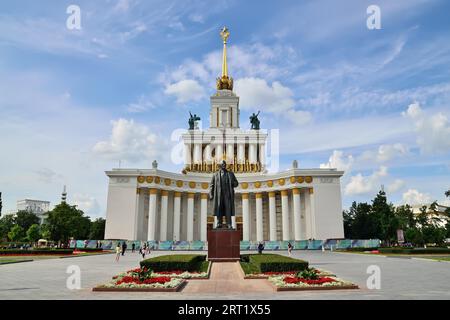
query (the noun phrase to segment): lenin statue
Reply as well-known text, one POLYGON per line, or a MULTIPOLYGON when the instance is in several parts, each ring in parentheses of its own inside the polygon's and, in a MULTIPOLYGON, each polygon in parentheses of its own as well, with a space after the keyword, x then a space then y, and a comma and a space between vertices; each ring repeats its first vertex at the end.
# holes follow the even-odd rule
POLYGON ((215 173, 214 174, 211 181, 210 188, 209 196, 210 200, 213 200, 213 210, 214 216, 218 218, 217 228, 222 228, 222 221, 223 216, 226 216, 226 222, 227 228, 232 228, 232 219, 231 217, 235 215, 234 198, 234 188, 238 186, 238 182, 233 172, 226 170, 226 162, 222 161, 220 170, 215 173))

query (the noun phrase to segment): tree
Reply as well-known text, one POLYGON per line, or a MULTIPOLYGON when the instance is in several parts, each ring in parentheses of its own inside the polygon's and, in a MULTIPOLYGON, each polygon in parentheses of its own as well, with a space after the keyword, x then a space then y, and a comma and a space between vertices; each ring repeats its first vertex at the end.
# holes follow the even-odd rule
POLYGON ((46 239, 50 239, 51 237, 51 233, 47 224, 43 224, 42 226, 41 224, 40 230, 41 234, 41 238, 46 239))
POLYGON ((366 203, 359 203, 353 202, 349 210, 343 212, 344 220, 344 232, 346 238, 357 239, 368 239, 377 237, 371 215, 370 214, 371 206, 366 203))
POLYGON ((445 192, 446 197, 450 197, 450 188, 449 190, 445 192))
POLYGON ((27 230, 34 224, 40 224, 40 220, 38 216, 35 214, 29 211, 23 210, 19 211, 18 211, 15 217, 15 223, 23 228, 23 230, 27 230))
POLYGON ((51 240, 57 241, 61 241, 65 243, 71 238, 80 239, 87 239, 89 235, 91 222, 89 217, 84 216, 84 212, 75 207, 63 202, 56 206, 53 210, 49 212, 45 223, 46 227, 50 233, 51 240))
POLYGON ((8 238, 12 241, 19 241, 23 239, 24 235, 24 231, 22 227, 16 224, 17 225, 14 225, 8 233, 8 238))
POLYGON ((411 208, 407 203, 406 205, 398 206, 395 210, 395 214, 398 218, 399 228, 403 230, 406 230, 410 228, 414 228, 416 227, 416 223, 415 219, 414 214, 411 208))
POLYGON ((29 241, 34 243, 39 240, 40 236, 41 236, 40 227, 38 224, 34 224, 27 230, 26 234, 27 238, 29 241))
POLYGON ((12 215, 6 215, 1 218, 0 219, 0 240, 4 240, 7 241, 9 232, 14 225, 14 216, 12 215))
POLYGON ((374 216, 374 220, 377 226, 377 232, 381 240, 383 240, 389 244, 392 241, 396 241, 396 231, 399 226, 399 221, 395 214, 393 205, 387 203, 387 198, 385 193, 382 189, 377 195, 372 202, 371 212, 374 216))
POLYGON ((103 240, 104 238, 105 228, 106 220, 102 218, 99 218, 91 222, 89 237, 89 239, 94 240, 103 240))

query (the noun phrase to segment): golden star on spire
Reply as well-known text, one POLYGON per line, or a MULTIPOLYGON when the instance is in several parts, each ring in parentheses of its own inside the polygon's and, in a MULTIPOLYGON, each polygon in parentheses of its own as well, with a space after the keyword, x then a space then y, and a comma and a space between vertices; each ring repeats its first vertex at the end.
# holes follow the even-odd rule
POLYGON ((223 57, 222 70, 222 74, 220 78, 217 78, 217 90, 232 90, 233 88, 233 80, 232 78, 228 76, 227 59, 227 54, 226 47, 227 41, 230 35, 228 28, 224 26, 221 30, 220 35, 223 41, 223 57))

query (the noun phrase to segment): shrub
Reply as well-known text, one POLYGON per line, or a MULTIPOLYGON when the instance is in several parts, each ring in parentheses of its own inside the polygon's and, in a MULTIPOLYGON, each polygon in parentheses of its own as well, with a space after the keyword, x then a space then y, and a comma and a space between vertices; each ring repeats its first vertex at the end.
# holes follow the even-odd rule
POLYGON ((319 279, 319 276, 316 270, 312 268, 308 268, 298 273, 297 273, 296 277, 299 278, 303 278, 309 280, 315 280, 319 279))
POLYGON ((71 254, 73 253, 73 249, 34 249, 30 250, 10 249, 3 249, 5 250, 0 250, 0 255, 58 255, 71 254))
POLYGON ((380 248, 376 247, 367 248, 361 247, 352 247, 354 248, 337 249, 337 251, 341 251, 354 252, 359 252, 370 251, 377 250, 380 248))
POLYGON ((441 247, 431 247, 429 248, 381 248, 379 249, 380 253, 388 253, 407 254, 446 254, 450 253, 450 249, 449 248, 441 247))
MULTIPOLYGON (((249 263, 252 264, 260 273, 269 272, 275 272, 296 271, 300 271, 304 270, 308 268, 308 262, 301 260, 275 254, 259 254, 255 255, 248 255, 249 263)), ((247 259, 245 256, 243 259, 247 259)))
POLYGON ((140 266, 149 269, 156 271, 154 272, 165 271, 173 271, 177 270, 188 271, 199 271, 202 267, 202 262, 206 260, 206 255, 191 255, 187 254, 185 255, 166 255, 152 258, 144 260, 140 262, 140 266))
POLYGON ((77 251, 88 252, 101 252, 104 250, 101 248, 76 248, 77 251))

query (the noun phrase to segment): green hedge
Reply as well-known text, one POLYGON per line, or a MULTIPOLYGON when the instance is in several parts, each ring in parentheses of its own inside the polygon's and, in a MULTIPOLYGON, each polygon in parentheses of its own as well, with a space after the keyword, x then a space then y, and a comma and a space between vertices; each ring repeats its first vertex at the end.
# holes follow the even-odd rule
POLYGON ((154 271, 173 271, 177 270, 188 271, 199 271, 202 267, 202 262, 206 260, 206 255, 192 255, 187 254, 185 255, 181 254, 179 255, 168 255, 160 256, 144 260, 140 262, 140 267, 146 267, 154 271))
POLYGON ((30 250, 10 249, 3 249, 1 250, 0 251, 0 255, 12 255, 10 254, 17 255, 58 255, 71 254, 73 253, 73 249, 35 249, 30 250))
POLYGON ((369 251, 378 250, 381 248, 375 247, 371 248, 355 247, 353 248, 337 249, 337 251, 341 251, 354 252, 360 252, 369 251))
POLYGON ((307 269, 309 265, 307 261, 302 260, 275 254, 254 254, 250 255, 241 255, 241 266, 242 264, 245 272, 247 270, 252 272, 252 273, 256 270, 261 273, 268 272, 301 271, 307 269))
POLYGON ((388 253, 407 254, 450 254, 450 250, 449 248, 439 247, 431 247, 427 248, 379 248, 379 252, 382 253, 388 253))
POLYGON ((90 252, 101 252, 104 250, 101 248, 76 248, 77 251, 90 252))

